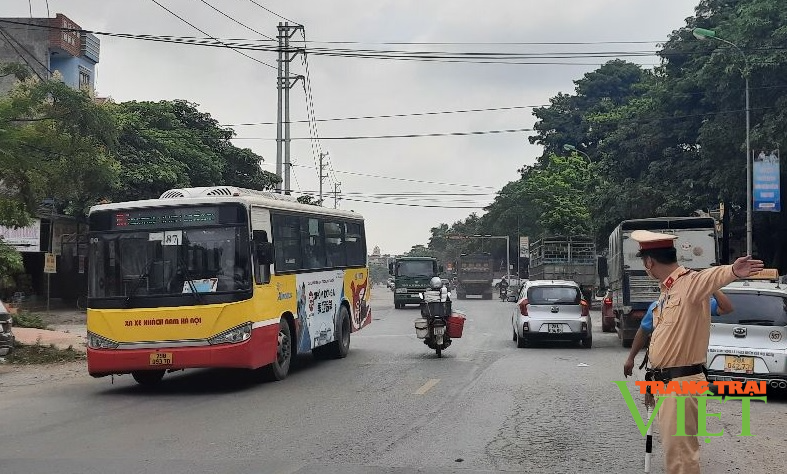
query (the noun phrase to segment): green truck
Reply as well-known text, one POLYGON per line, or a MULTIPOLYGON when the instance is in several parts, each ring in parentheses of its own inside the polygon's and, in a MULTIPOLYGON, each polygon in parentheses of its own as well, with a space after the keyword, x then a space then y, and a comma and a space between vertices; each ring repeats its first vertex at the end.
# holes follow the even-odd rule
POLYGON ((393 276, 394 308, 399 309, 404 308, 406 304, 420 304, 421 300, 419 295, 428 289, 429 285, 430 279, 441 274, 443 270, 435 257, 397 257, 394 262, 389 264, 389 273, 393 276))

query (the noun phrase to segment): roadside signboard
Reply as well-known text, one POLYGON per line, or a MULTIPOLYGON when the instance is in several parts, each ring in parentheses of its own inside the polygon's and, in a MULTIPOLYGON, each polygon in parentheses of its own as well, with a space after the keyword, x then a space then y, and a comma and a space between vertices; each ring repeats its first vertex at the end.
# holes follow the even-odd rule
POLYGON ((774 150, 768 151, 762 150, 754 157, 753 176, 753 210, 765 212, 780 212, 780 175, 779 150, 774 150))
POLYGON ((44 273, 50 274, 57 273, 56 264, 56 257, 54 253, 46 253, 45 256, 44 269, 44 273))

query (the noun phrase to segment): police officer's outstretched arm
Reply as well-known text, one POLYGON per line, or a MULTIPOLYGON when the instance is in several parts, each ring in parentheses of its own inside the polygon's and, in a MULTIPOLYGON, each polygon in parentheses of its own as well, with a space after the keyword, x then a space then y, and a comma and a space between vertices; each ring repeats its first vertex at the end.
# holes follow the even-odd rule
POLYGON ((701 271, 693 275, 693 283, 690 288, 687 296, 696 299, 700 299, 709 298, 711 295, 722 287, 738 279, 748 277, 759 272, 764 268, 764 264, 762 260, 756 260, 749 256, 739 258, 731 265, 726 265, 709 268, 701 271))

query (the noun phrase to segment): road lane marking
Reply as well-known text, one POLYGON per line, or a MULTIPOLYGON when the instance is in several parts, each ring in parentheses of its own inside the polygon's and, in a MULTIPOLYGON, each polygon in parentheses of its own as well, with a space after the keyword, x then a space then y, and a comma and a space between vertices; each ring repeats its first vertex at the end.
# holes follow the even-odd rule
POLYGON ((423 395, 436 385, 440 380, 441 379, 430 379, 413 394, 419 395, 423 395))

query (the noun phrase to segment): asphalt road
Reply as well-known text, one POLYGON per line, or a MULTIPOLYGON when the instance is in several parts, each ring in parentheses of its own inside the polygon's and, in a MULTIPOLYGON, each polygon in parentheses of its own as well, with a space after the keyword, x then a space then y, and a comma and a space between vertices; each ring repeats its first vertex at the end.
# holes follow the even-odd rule
MULTIPOLYGON (((464 334, 439 359, 414 335, 413 320, 419 316, 417 308, 393 309, 391 292, 380 286, 374 289, 373 324, 352 337, 350 356, 340 361, 317 361, 304 356, 285 382, 261 383, 254 374, 241 371, 194 370, 167 375, 155 390, 143 390, 128 376, 92 380, 83 370, 38 376, 23 383, 17 374, 13 382, 0 384, 0 473, 15 473, 389 473, 504 472, 561 473, 643 473, 644 441, 616 385, 626 354, 614 334, 601 333, 598 311, 594 313, 594 346, 589 351, 570 343, 556 343, 518 350, 511 338, 510 320, 515 304, 498 301, 466 300, 453 303, 469 315, 464 334)), ((726 430, 724 436, 709 438, 701 449, 705 473, 780 473, 787 455, 783 426, 787 421, 787 403, 783 397, 752 405, 751 437, 740 437, 741 402, 711 405, 720 416, 708 420, 708 431, 726 430)), ((652 473, 663 472, 659 442, 655 442, 652 473)), ((634 396, 644 415, 639 394, 634 396)))

